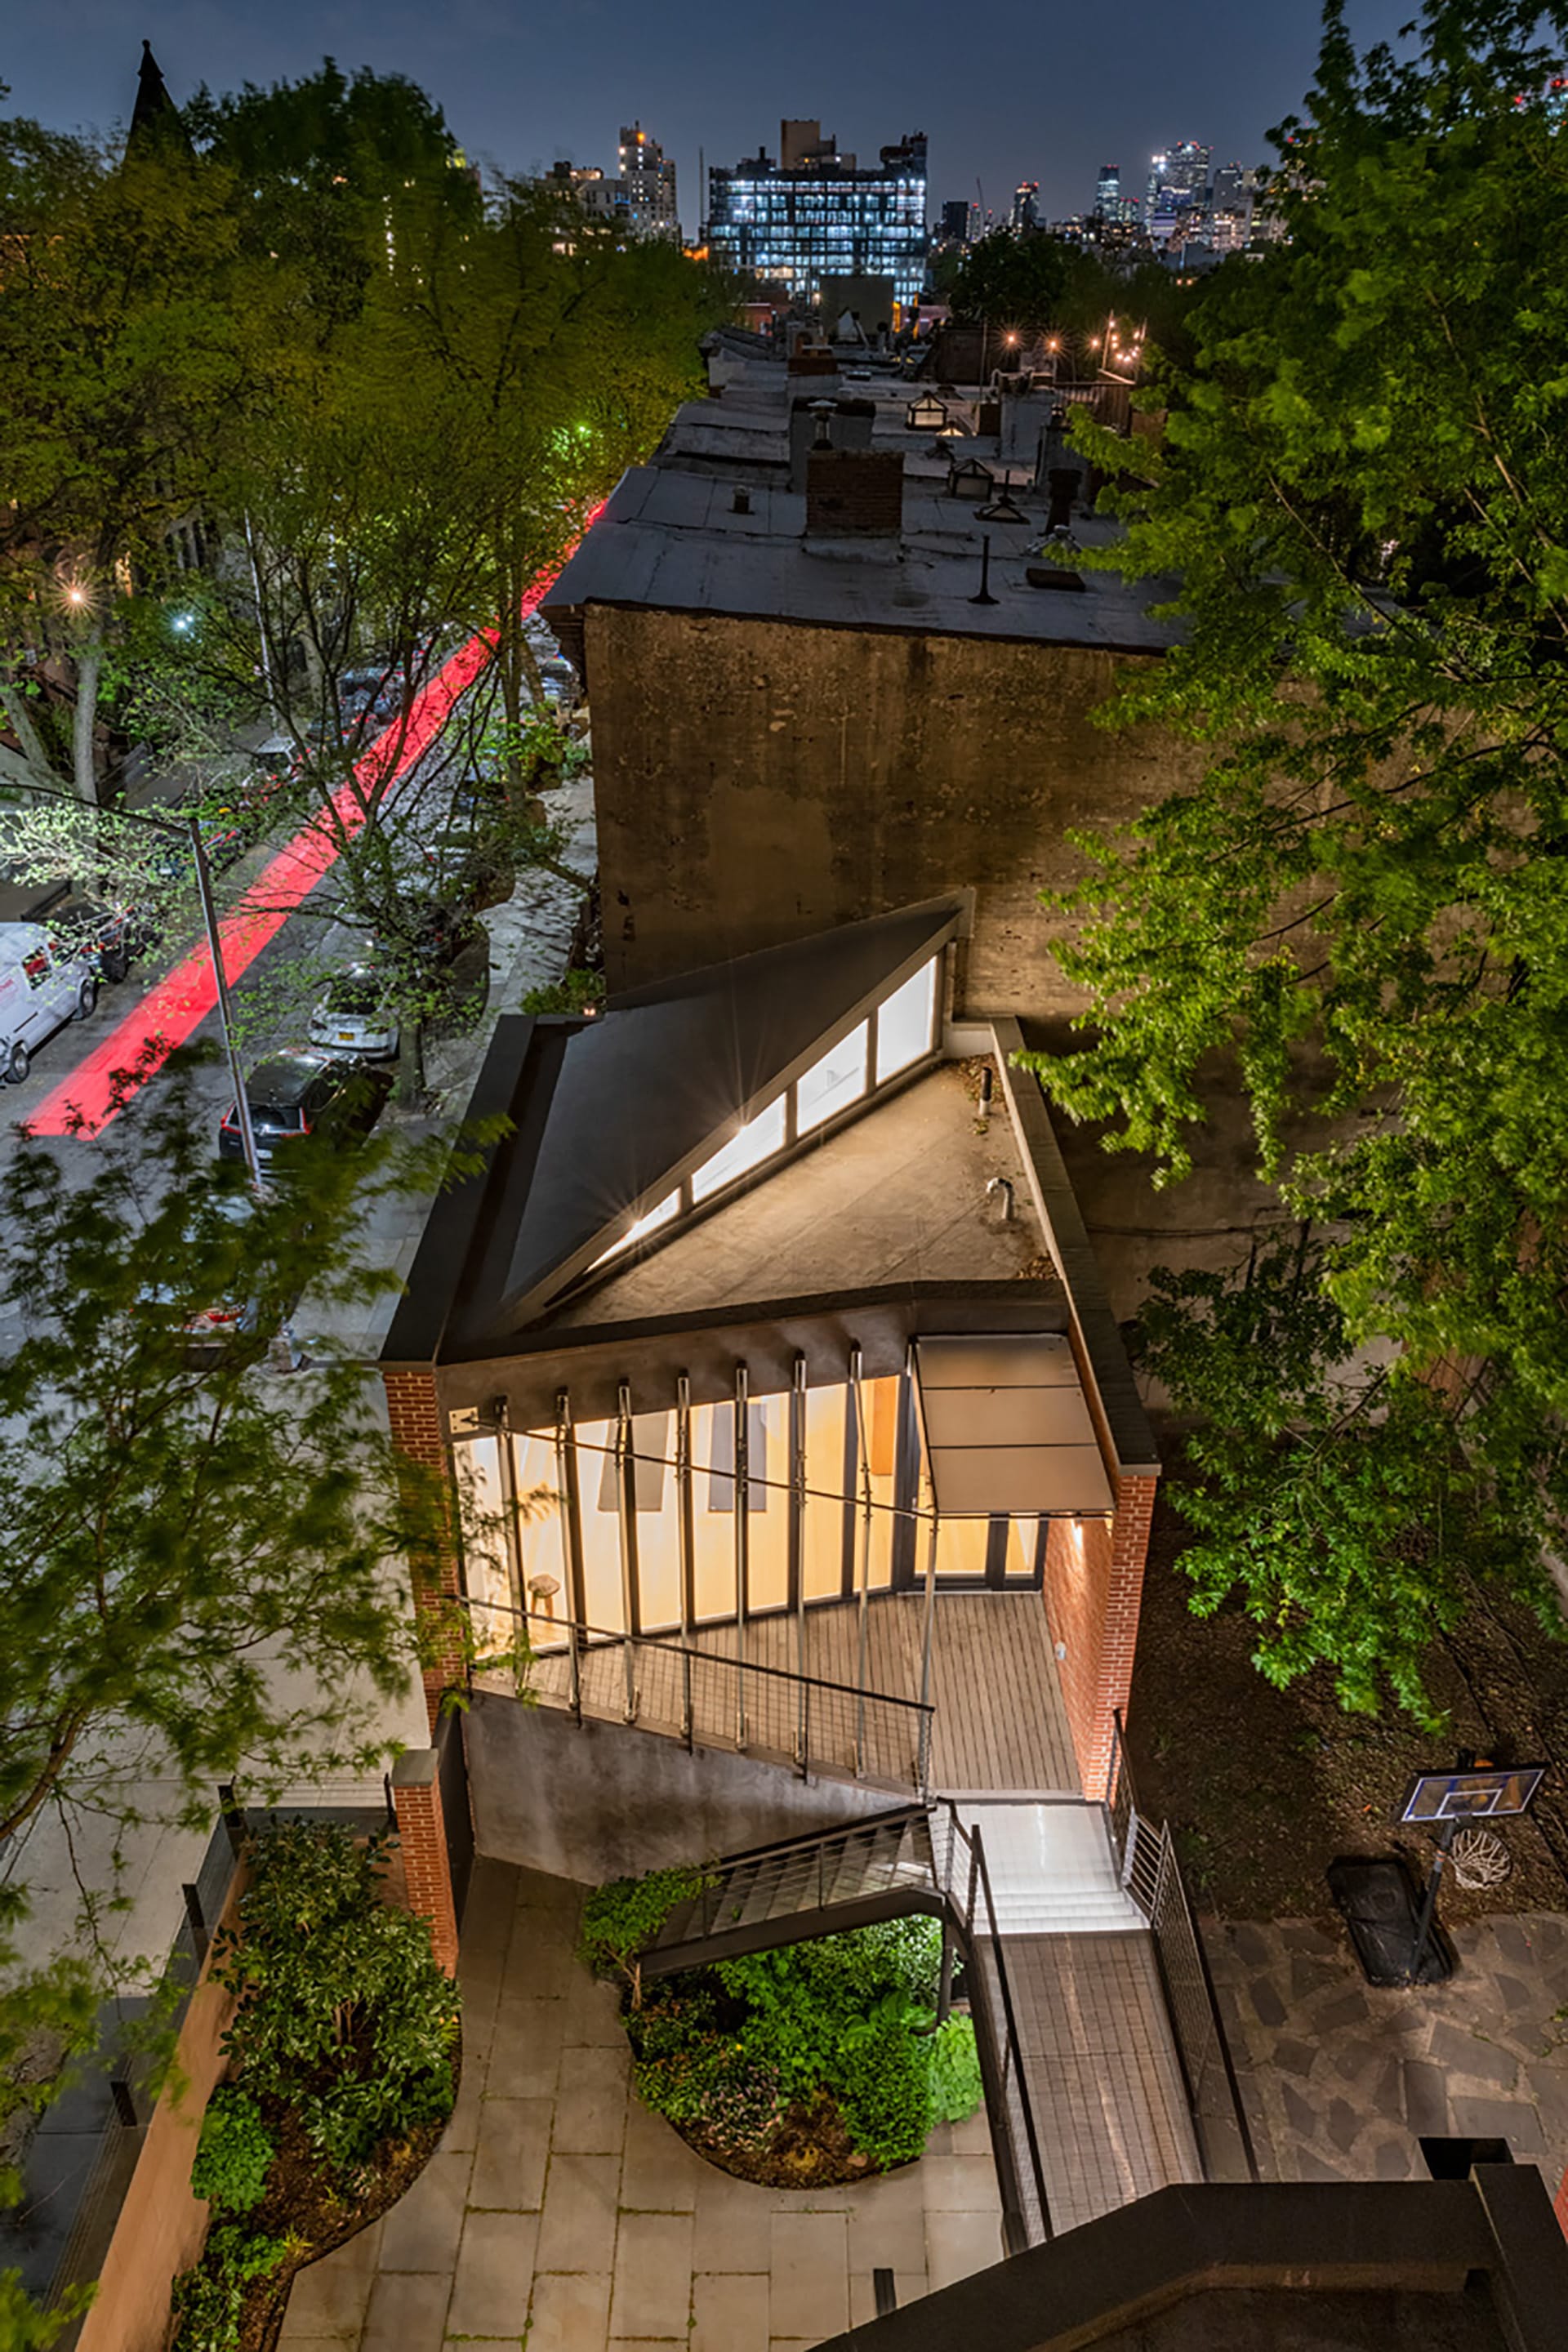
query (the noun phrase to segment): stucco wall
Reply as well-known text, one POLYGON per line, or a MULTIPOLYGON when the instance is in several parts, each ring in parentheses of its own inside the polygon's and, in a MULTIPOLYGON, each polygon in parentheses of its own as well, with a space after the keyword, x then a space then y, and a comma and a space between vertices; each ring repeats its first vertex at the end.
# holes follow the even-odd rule
POLYGON ((478 1848, 484 1855, 586 1883, 687 1863, 812 1831, 865 1813, 892 1809, 901 1801, 898 1794, 827 1779, 806 1783, 781 1767, 712 1749, 689 1753, 678 1742, 632 1728, 590 1721, 579 1727, 565 1714, 480 1692, 464 1723, 478 1848))
POLYGON ((1037 896, 1075 870, 1064 835, 1075 825, 1129 817, 1196 770, 1192 751, 1150 730, 1114 736, 1090 723, 1124 656, 1073 647, 879 633, 590 604, 585 616, 607 972, 617 989, 971 885, 976 891, 974 935, 961 963, 959 1011, 1049 1011, 1072 1002, 1047 952, 1051 930, 1037 896))

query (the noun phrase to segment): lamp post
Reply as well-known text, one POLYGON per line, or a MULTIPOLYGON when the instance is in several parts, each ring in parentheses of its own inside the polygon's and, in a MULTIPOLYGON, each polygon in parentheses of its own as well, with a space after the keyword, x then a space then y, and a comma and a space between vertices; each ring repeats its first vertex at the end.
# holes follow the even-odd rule
POLYGON ((247 1095, 234 1032, 218 925, 212 890, 210 870, 197 815, 193 812, 187 820, 205 928, 214 971, 216 1000, 224 1045, 235 1087, 237 1115, 246 1162, 253 1189, 259 1192, 263 1189, 247 1095))
MULTIPOLYGON (((252 1186, 259 1192, 263 1188, 247 1093, 236 1039, 223 959, 222 944, 205 848, 201 837, 199 815, 192 812, 184 824, 173 817, 161 817, 145 810, 121 809, 113 813, 129 823, 146 824, 163 833, 188 836, 194 862, 205 931, 214 971, 217 1010, 224 1045, 236 1090, 236 1104, 244 1155, 252 1186)), ((28 788, 39 798, 61 800, 77 809, 82 805, 73 794, 51 792, 47 787, 34 784, 28 788)))

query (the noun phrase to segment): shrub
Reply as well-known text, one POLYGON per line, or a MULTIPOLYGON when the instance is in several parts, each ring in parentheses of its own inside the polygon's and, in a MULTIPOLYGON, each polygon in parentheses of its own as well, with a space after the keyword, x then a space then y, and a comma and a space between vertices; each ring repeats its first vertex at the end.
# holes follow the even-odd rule
POLYGON ((984 2086, 972 2020, 966 2016, 950 2016, 931 2038, 931 2055, 932 2119, 934 2123, 960 2121, 976 2111, 984 2101, 984 2086))
MULTIPOLYGON (((787 2107, 833 2101, 855 2146, 882 2169, 919 2156, 938 2113, 971 2111, 960 2076, 966 2021, 954 2021, 931 2034, 941 1970, 942 1934, 936 1921, 921 1917, 887 1922, 715 1964, 711 1969, 655 1982, 645 2005, 626 2016, 639 2096, 679 2126, 705 2127, 731 2152, 761 2151, 787 2107), (944 2105, 938 2108, 938 2064, 944 2105)), ((640 1946, 689 1886, 675 1889, 651 1880, 606 1887, 584 1915, 584 1945, 640 1946)))
POLYGON ((201 2265, 180 2274, 174 2282, 173 2308, 176 2325, 174 2352, 233 2352, 239 2344, 247 2288, 252 2281, 279 2268, 291 2248, 288 2239, 247 2231, 232 2225, 210 2231, 201 2265))
POLYGON ((381 1901, 378 1846, 363 1849, 338 1828, 297 1823, 276 1827, 257 1842, 235 1936, 226 1937, 217 1974, 239 2003, 224 2047, 239 2061, 246 2094, 293 2106, 315 2151, 332 2169, 346 2175, 364 2161, 382 2139, 442 2118, 451 2111, 458 1991, 434 1961, 426 1923, 381 1901))
POLYGON ((577 1958, 598 1977, 622 1976, 630 1987, 634 2009, 641 2006, 639 1953, 679 1904, 695 1898, 707 1882, 703 1871, 683 1867, 653 1872, 636 1879, 624 1878, 606 1883, 588 1897, 583 1910, 577 1958))
POLYGON ((559 980, 535 987, 524 992, 520 1003, 522 1013, 537 1016, 557 1014, 578 1015, 602 1009, 606 992, 604 974, 572 966, 559 980))
POLYGON ((216 2090, 208 2105, 191 2175, 192 2191, 219 2210, 245 2213, 261 2200, 276 2146, 253 2099, 233 2084, 222 2084, 216 2090))

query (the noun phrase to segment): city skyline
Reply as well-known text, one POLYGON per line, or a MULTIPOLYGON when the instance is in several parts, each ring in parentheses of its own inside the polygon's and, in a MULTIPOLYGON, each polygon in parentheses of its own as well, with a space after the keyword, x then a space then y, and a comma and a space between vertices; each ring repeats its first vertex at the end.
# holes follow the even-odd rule
MULTIPOLYGON (((1089 210, 1101 163, 1119 163, 1125 190, 1141 192, 1152 153, 1181 139, 1202 142, 1222 161, 1265 162, 1268 127, 1300 106, 1311 79, 1320 26, 1315 0, 1290 0, 1272 12, 1221 0, 1194 38, 1189 21, 1137 0, 1110 20, 1074 25, 1071 71, 1023 8, 993 18, 991 33, 1042 70, 1005 75, 967 94, 959 77, 931 69, 947 21, 928 1, 854 22, 807 1, 784 28, 745 26, 702 54, 622 0, 579 0, 552 20, 545 73, 539 25, 510 0, 457 0, 440 14, 360 0, 279 0, 265 15, 226 16, 213 0, 89 0, 66 22, 47 16, 30 28, 26 49, 0 55, 8 108, 58 127, 110 131, 129 119, 142 37, 150 37, 177 102, 205 81, 216 89, 305 77, 330 53, 342 68, 405 72, 435 97, 468 154, 510 173, 542 173, 562 159, 614 172, 618 126, 638 120, 677 163, 679 216, 689 236, 705 210, 699 166, 729 165, 776 141, 782 116, 811 116, 862 156, 922 130, 930 142, 930 212, 983 189, 984 207, 1005 221, 1020 182, 1038 181, 1044 219, 1089 210)), ((1409 13, 1403 0, 1360 0, 1350 19, 1359 39, 1391 37, 1409 13)))

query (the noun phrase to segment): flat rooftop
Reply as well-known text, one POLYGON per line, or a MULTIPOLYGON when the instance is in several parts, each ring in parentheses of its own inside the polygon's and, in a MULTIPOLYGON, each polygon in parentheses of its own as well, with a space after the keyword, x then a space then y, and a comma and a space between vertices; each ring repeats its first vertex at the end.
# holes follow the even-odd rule
MULTIPOLYGON (((1035 454, 1055 395, 1027 394, 999 435, 977 433, 982 393, 883 376, 792 377, 783 359, 732 359, 721 396, 683 405, 650 464, 629 470, 551 593, 544 614, 596 603, 916 634, 941 634, 1158 654, 1173 641, 1174 631, 1150 613, 1171 593, 1167 584, 1080 572, 1081 588, 1037 586, 1026 575, 1042 569, 1047 499, 1035 486, 1035 454), (806 541, 805 495, 788 488, 792 404, 820 397, 853 400, 872 407, 870 447, 904 455, 904 527, 901 539, 806 541), (952 464, 971 457, 984 465, 1026 516, 1021 523, 982 520, 977 500, 948 494, 952 464), (908 426, 908 413, 916 398, 939 398, 959 433, 950 439, 908 426), (983 540, 990 541, 989 602, 979 604, 983 540)), ((1114 546, 1118 527, 1082 509, 1074 516, 1073 537, 1085 549, 1114 546)))

